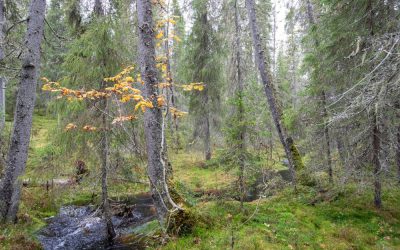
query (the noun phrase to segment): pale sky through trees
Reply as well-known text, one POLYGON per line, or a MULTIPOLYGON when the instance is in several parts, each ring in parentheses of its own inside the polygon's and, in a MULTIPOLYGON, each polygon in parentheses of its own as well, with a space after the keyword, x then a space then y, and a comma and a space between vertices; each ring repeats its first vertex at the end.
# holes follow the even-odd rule
MULTIPOLYGON (((287 5, 288 0, 271 0, 272 4, 276 6, 276 19, 277 23, 276 24, 277 28, 276 32, 276 37, 277 47, 283 44, 286 39, 285 28, 285 19, 287 12, 286 3, 287 5)), ((191 25, 192 21, 191 22, 190 14, 188 10, 191 10, 186 6, 191 2, 188 0, 179 0, 185 20, 186 24, 186 30, 190 30, 191 25)), ((89 13, 92 8, 93 8, 94 0, 82 0, 83 6, 82 13, 89 13)), ((47 0, 48 7, 50 5, 51 0, 47 0)), ((102 1, 107 5, 108 1, 102 1)), ((272 16, 271 19, 272 22, 272 16)))

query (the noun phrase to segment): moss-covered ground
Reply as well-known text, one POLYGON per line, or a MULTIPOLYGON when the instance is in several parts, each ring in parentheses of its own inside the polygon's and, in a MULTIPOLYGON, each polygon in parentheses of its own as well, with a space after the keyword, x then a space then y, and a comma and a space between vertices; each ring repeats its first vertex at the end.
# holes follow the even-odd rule
POLYGON ((318 203, 314 205, 309 204, 315 195, 312 190, 303 188, 296 194, 289 188, 275 196, 245 204, 244 212, 240 212, 239 203, 234 201, 199 203, 196 208, 212 223, 208 224, 199 223, 191 234, 174 239, 167 244, 163 249, 231 249, 233 244, 233 249, 400 249, 400 212, 399 208, 400 192, 385 192, 384 198, 386 207, 379 211, 371 206, 372 194, 355 195, 353 191, 342 192, 336 201, 318 203))
MULTIPOLYGON (((165 245, 156 247, 159 249, 308 249, 400 249, 400 188, 393 186, 384 188, 383 202, 384 206, 382 210, 376 210, 372 204, 372 192, 367 190, 360 192, 350 186, 342 187, 340 191, 332 190, 336 196, 328 201, 312 202, 318 194, 313 188, 299 187, 297 194, 289 187, 270 197, 246 203, 242 212, 237 201, 223 200, 199 201, 187 194, 196 212, 201 215, 202 220, 194 226, 193 231, 189 234, 171 238, 165 245)), ((56 214, 61 204, 83 204, 99 202, 100 184, 93 186, 89 183, 97 183, 90 180, 88 185, 68 185, 47 190, 42 184, 23 189, 19 218, 19 222, 15 225, 0 226, 0 249, 41 249, 35 237, 35 233, 45 225, 45 218, 56 214)), ((171 153, 170 159, 174 168, 174 179, 181 184, 179 190, 185 189, 189 191, 217 189, 225 189, 236 179, 234 170, 229 170, 223 166, 213 166, 203 161, 200 154, 182 152, 178 154, 171 153)), ((47 139, 51 130, 56 124, 56 120, 35 116, 26 178, 43 177, 45 169, 41 171, 43 159, 48 153, 47 139)), ((113 200, 148 190, 147 184, 116 181, 110 181, 110 192, 113 200)), ((135 230, 139 233, 147 233, 156 231, 157 223, 150 223, 135 230)))

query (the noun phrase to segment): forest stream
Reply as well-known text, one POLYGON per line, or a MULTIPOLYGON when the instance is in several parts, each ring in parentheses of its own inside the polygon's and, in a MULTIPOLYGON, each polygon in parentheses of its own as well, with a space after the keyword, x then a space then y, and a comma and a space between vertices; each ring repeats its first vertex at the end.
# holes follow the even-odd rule
POLYGON ((130 237, 131 241, 121 240, 125 236, 134 234, 134 229, 154 219, 155 217, 155 211, 151 196, 147 192, 136 196, 123 203, 112 203, 113 215, 112 220, 117 236, 115 241, 112 245, 107 239, 107 230, 105 221, 101 218, 101 210, 93 205, 80 206, 70 205, 61 207, 58 215, 47 219, 48 225, 38 232, 38 238, 45 250, 93 249, 145 249, 135 237, 130 237))
MULTIPOLYGON (((113 215, 112 220, 117 236, 116 240, 111 244, 108 240, 106 223, 101 216, 101 209, 94 205, 89 205, 81 206, 71 205, 61 206, 59 213, 55 216, 47 219, 47 226, 38 232, 38 238, 40 242, 45 250, 100 249, 105 249, 109 250, 114 249, 144 249, 145 247, 139 239, 140 235, 136 237, 124 237, 125 236, 135 236, 135 231, 134 229, 154 219, 156 215, 152 199, 150 193, 142 193, 119 202, 112 203, 112 209, 113 215), (122 240, 127 238, 130 240, 122 240)), ((248 202, 258 199, 262 192, 263 178, 259 178, 252 186, 246 196, 245 201, 248 202)), ((200 191, 197 195, 204 198, 210 195, 217 199, 219 191, 214 190, 200 191)), ((275 172, 288 182, 290 177, 287 170, 275 172)))

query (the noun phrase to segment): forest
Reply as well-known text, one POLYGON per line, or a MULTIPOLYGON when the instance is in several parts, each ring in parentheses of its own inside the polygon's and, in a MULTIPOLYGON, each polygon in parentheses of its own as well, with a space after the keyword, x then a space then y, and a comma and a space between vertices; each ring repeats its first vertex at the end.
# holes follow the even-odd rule
POLYGON ((10 250, 149 249, 344 249, 400 249, 400 0, 34 0, 0 0, 0 249, 10 250))

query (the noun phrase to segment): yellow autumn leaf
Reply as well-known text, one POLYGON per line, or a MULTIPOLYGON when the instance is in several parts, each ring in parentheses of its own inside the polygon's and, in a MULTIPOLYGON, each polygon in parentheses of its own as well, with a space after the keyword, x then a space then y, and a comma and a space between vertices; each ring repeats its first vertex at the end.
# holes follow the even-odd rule
POLYGON ((90 132, 98 130, 96 129, 98 128, 89 125, 85 125, 83 128, 83 130, 90 132))
POLYGON ((196 85, 192 88, 195 90, 202 91, 204 90, 204 86, 202 85, 196 85))
POLYGON ((65 128, 66 131, 73 130, 71 129, 76 129, 77 127, 75 124, 71 123, 69 123, 65 128))
POLYGON ((126 76, 125 81, 129 83, 133 83, 134 81, 132 77, 127 77, 126 76))
POLYGON ((144 98, 140 95, 133 95, 133 99, 136 101, 140 101, 144 98))
POLYGON ((131 88, 132 92, 134 92, 134 94, 140 94, 141 92, 141 90, 135 88, 131 88))
POLYGON ((167 65, 166 64, 162 64, 161 66, 161 70, 162 72, 166 72, 167 70, 167 65))
POLYGON ((130 116, 122 116, 118 117, 113 120, 112 124, 119 123, 127 121, 130 121, 136 119, 136 116, 132 116, 132 115, 130 116))
POLYGON ((162 31, 158 33, 155 38, 157 39, 161 39, 164 35, 164 32, 162 31))
POLYGON ((130 95, 126 95, 122 96, 122 97, 120 101, 123 103, 129 102, 131 98, 130 95))
POLYGON ((136 111, 140 108, 141 108, 143 112, 144 112, 146 108, 153 108, 153 106, 151 102, 146 100, 141 100, 143 101, 139 101, 135 106, 134 110, 136 111))
POLYGON ((45 91, 51 91, 52 90, 52 86, 51 88, 50 84, 45 84, 42 86, 42 90, 45 91))
POLYGON ((166 102, 165 103, 165 98, 162 96, 158 96, 157 100, 157 104, 159 108, 160 107, 164 106, 166 102))

